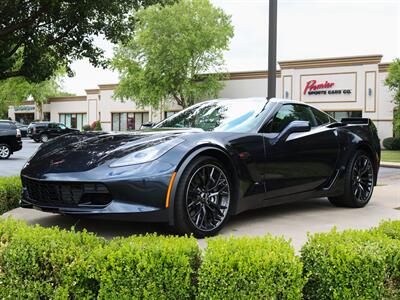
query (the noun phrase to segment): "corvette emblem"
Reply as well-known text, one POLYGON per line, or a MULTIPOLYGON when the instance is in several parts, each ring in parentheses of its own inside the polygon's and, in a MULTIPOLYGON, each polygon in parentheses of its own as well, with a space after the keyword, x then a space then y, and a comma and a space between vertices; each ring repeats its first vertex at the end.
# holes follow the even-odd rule
POLYGON ((63 159, 58 161, 53 161, 53 159, 50 163, 51 166, 58 166, 62 164, 65 160, 63 159))

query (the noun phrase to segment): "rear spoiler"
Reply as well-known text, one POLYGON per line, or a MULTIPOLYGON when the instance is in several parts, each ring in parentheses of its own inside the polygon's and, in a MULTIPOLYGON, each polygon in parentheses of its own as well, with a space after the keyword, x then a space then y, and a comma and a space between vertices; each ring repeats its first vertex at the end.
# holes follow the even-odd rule
POLYGON ((360 118, 354 117, 356 118, 343 118, 341 119, 341 123, 346 124, 352 124, 369 125, 371 122, 372 121, 368 118, 360 118))

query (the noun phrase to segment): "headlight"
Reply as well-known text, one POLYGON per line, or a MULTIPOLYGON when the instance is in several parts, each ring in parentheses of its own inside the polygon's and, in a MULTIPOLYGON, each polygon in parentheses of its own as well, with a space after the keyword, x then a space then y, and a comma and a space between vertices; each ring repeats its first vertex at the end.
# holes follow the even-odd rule
POLYGON ((178 138, 163 138, 158 140, 149 142, 143 145, 142 144, 142 149, 137 149, 133 150, 134 152, 123 157, 110 164, 110 167, 121 167, 130 165, 134 165, 152 161, 157 159, 176 146, 183 142, 185 140, 178 138))

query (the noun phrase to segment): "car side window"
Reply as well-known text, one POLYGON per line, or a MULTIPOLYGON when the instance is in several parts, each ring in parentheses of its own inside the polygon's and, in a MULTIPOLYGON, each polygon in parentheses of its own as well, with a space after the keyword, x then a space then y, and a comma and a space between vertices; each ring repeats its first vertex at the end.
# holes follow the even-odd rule
POLYGON ((314 115, 318 126, 326 124, 329 124, 331 121, 328 115, 325 113, 314 108, 311 108, 312 111, 314 115))
POLYGON ((290 104, 284 104, 276 114, 272 120, 265 126, 262 132, 267 133, 280 133, 283 129, 287 127, 287 125, 293 121, 308 121, 313 128, 315 125, 315 121, 310 108, 304 105, 290 104))
POLYGON ((67 127, 63 124, 58 124, 58 128, 62 129, 63 130, 67 129, 65 128, 67 127))

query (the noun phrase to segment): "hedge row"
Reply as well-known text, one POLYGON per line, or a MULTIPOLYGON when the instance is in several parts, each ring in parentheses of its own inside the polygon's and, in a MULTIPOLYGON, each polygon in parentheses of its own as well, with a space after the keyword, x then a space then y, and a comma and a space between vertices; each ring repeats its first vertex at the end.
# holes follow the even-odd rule
POLYGON ((152 235, 118 238, 108 241, 86 232, 67 231, 54 228, 31 227, 19 221, 9 219, 0 221, 0 299, 6 299, 206 299, 400 299, 400 221, 382 223, 381 227, 366 231, 349 230, 340 233, 336 231, 311 236, 301 251, 301 256, 297 256, 289 243, 283 239, 270 236, 255 238, 218 238, 209 240, 203 255, 193 237, 169 237, 152 235))
POLYGON ((22 187, 20 178, 17 176, 10 177, 0 177, 0 215, 10 210, 19 206, 20 196, 21 198, 22 187))

